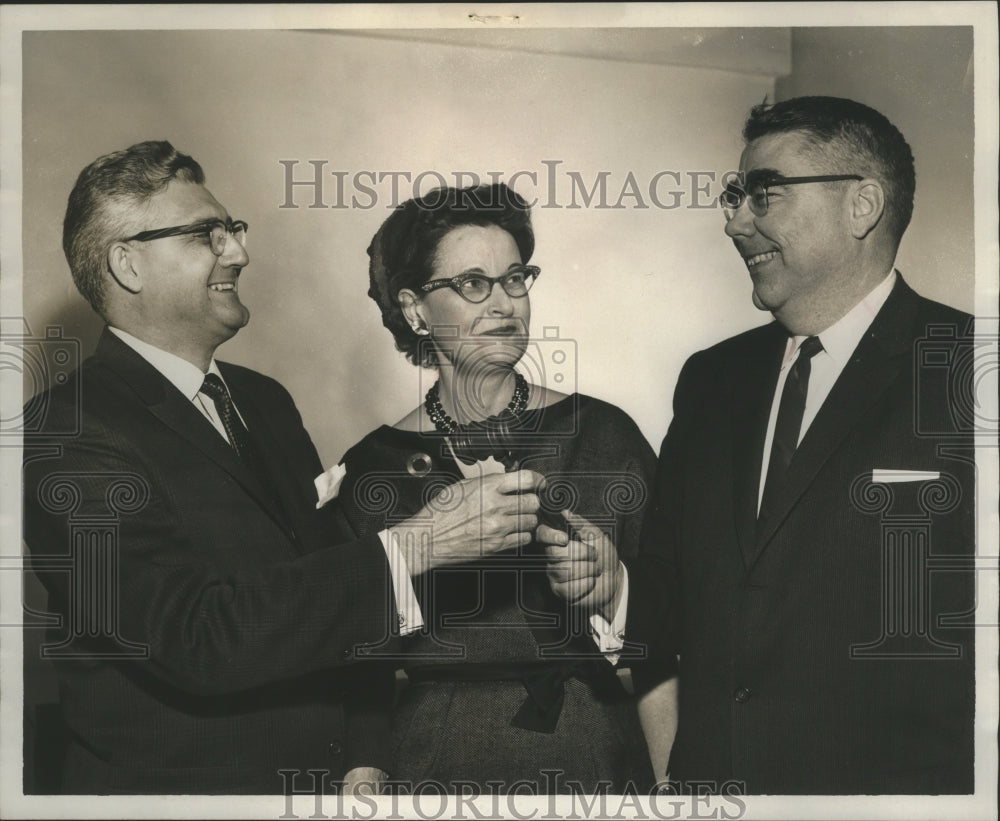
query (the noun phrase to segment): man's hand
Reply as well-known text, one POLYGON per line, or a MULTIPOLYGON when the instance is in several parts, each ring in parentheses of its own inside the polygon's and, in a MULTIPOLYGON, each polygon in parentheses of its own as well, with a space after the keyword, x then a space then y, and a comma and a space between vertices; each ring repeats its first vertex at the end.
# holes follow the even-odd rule
POLYGON ((388 775, 380 769, 371 767, 356 767, 348 772, 343 779, 342 795, 359 794, 374 795, 379 794, 381 787, 388 779, 388 775))
POLYGON ((494 474, 458 482, 445 488, 419 512, 402 524, 390 528, 390 537, 397 536, 410 573, 414 577, 436 567, 468 562, 496 552, 530 544, 538 521, 536 514, 539 508, 538 492, 544 485, 544 477, 527 469, 510 473, 494 474))
POLYGON ((556 595, 592 613, 596 613, 611 621, 621 595, 623 574, 615 546, 607 534, 584 518, 563 510, 563 516, 572 530, 573 538, 569 538, 566 532, 544 525, 538 526, 536 540, 546 546, 546 555, 549 561, 547 571, 551 586, 556 595))

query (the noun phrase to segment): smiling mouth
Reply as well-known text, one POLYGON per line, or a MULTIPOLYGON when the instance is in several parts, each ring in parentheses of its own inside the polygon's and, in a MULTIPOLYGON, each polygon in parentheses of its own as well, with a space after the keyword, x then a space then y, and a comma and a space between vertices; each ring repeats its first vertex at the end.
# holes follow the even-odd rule
POLYGON ((769 251, 763 253, 755 254, 751 256, 743 257, 748 268, 752 268, 764 262, 769 261, 777 257, 779 253, 776 251, 769 251))
POLYGON ((238 290, 238 286, 236 281, 230 282, 218 282, 209 284, 208 288, 216 292, 232 292, 236 293, 238 290))

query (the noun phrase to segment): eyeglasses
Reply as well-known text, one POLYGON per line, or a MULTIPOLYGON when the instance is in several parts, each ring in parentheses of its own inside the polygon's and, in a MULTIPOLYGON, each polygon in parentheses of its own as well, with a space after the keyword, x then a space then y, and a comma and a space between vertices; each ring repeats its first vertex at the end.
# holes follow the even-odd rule
POLYGON ((823 175, 794 177, 770 176, 755 180, 751 179, 742 185, 736 181, 729 183, 719 198, 727 220, 732 220, 739 208, 746 202, 755 216, 762 217, 767 214, 769 205, 768 189, 772 187, 824 182, 831 182, 864 179, 858 175, 823 175))
POLYGON ((233 236, 241 245, 245 247, 248 225, 245 221, 228 219, 224 221, 220 219, 212 219, 188 225, 143 231, 122 241, 150 241, 170 237, 188 235, 203 235, 208 238, 213 254, 220 257, 225 251, 229 236, 233 236))
POLYGON ((505 292, 512 297, 524 297, 540 274, 540 267, 528 265, 515 268, 498 277, 491 277, 484 274, 467 273, 448 279, 435 280, 422 285, 421 289, 427 293, 440 288, 450 287, 470 303, 481 303, 490 297, 494 284, 499 283, 505 292))

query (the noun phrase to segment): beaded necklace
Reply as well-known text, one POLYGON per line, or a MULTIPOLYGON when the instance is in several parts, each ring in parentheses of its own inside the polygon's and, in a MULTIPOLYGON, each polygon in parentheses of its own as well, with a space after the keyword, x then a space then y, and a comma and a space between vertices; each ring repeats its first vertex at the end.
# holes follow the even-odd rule
MULTIPOLYGON (((445 412, 440 402, 439 391, 440 382, 435 382, 426 393, 424 406, 429 418, 434 424, 437 431, 446 434, 454 434, 460 430, 461 426, 445 412)), ((515 387, 512 398, 507 407, 500 415, 509 414, 515 419, 521 415, 527 406, 529 391, 528 383, 522 374, 515 372, 515 387)))

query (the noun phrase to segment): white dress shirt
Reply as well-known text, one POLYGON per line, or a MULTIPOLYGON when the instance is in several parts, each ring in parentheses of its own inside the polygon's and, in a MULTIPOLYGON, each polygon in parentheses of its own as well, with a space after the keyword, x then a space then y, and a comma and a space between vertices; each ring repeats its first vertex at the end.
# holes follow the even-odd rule
MULTIPOLYGON (((141 356, 183 394, 213 425, 228 444, 229 440, 212 398, 200 392, 206 375, 198 367, 176 355, 145 342, 122 330, 109 326, 109 330, 141 356)), ((404 556, 396 539, 390 539, 388 529, 378 533, 387 557, 396 600, 397 620, 400 634, 405 635, 423 626, 422 614, 415 593, 404 556)), ((213 356, 207 372, 216 375, 225 383, 213 356)))
MULTIPOLYGON (((225 441, 229 442, 224 426, 218 414, 214 401, 207 395, 200 393, 206 374, 193 364, 182 358, 141 340, 122 330, 109 326, 110 331, 140 355, 183 394, 213 425, 225 441)), ((213 357, 207 372, 217 376, 226 384, 213 357)))
MULTIPOLYGON (((806 401, 799 437, 800 442, 876 315, 888 299, 896 280, 896 273, 892 269, 884 280, 842 318, 825 330, 817 334, 824 349, 813 356, 806 401)), ((773 398, 764 447, 758 497, 758 511, 767 472, 780 398, 791 365, 795 360, 805 336, 789 338, 773 398)), ((606 640, 601 643, 601 649, 614 664, 618 660, 614 653, 623 646, 628 598, 627 575, 621 599, 611 624, 599 616, 592 617, 592 622, 598 620, 606 640)))
MULTIPOLYGON (((812 357, 806 400, 798 440, 799 444, 873 320, 888 298, 896 281, 895 271, 890 271, 889 275, 841 319, 817 335, 823 349, 812 357)), ((764 446, 758 496, 758 512, 760 506, 769 464, 781 395, 791 367, 796 360, 805 336, 795 336, 788 339, 772 403, 764 446)))

